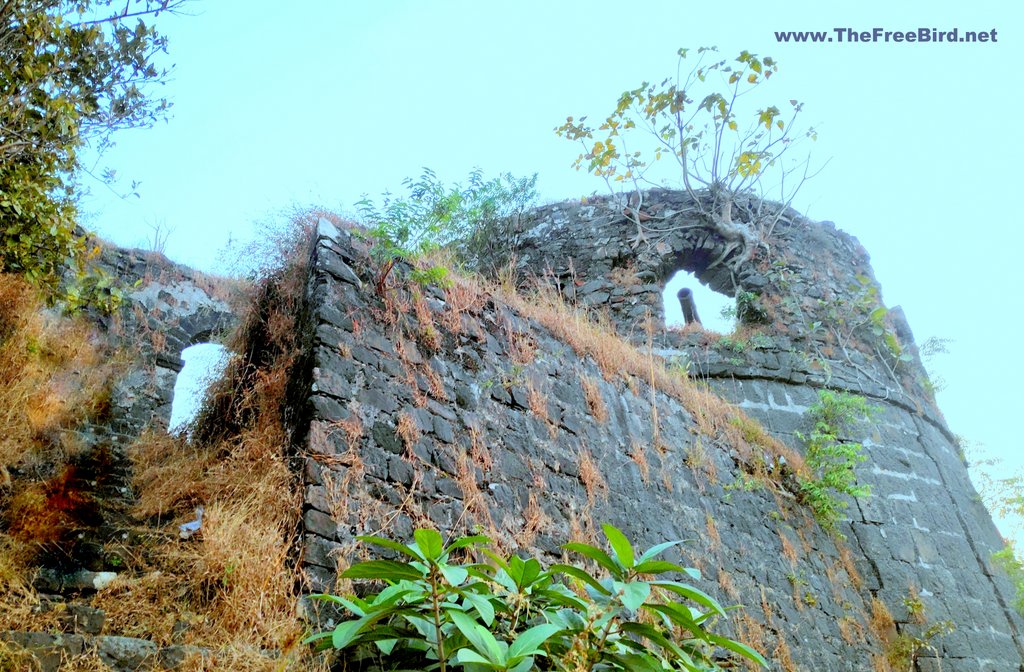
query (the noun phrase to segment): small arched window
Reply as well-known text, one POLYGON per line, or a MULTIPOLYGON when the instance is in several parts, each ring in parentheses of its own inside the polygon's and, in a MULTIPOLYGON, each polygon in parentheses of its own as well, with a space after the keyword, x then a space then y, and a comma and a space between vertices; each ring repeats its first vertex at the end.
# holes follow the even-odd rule
POLYGON ((184 349, 181 356, 184 364, 175 381, 168 431, 173 434, 188 430, 189 424, 196 418, 209 386, 222 375, 230 357, 230 353, 225 346, 215 343, 200 343, 184 349))
POLYGON ((666 328, 681 328, 686 325, 679 297, 680 291, 688 290, 701 325, 706 330, 725 334, 732 332, 736 326, 735 307, 735 299, 714 291, 701 283, 694 274, 684 270, 680 270, 671 276, 663 291, 663 302, 666 328))

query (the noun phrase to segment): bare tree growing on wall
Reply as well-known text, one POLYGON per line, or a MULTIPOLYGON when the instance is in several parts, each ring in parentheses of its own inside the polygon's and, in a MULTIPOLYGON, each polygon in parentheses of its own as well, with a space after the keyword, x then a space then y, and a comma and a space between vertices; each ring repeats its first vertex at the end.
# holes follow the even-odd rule
POLYGON ((586 117, 570 118, 555 130, 559 136, 581 143, 583 150, 572 165, 601 177, 612 192, 626 194, 623 212, 638 228, 633 247, 658 239, 680 227, 660 223, 665 219, 643 209, 644 187, 655 186, 653 169, 671 156, 678 170, 678 183, 688 193, 702 222, 726 242, 726 249, 712 265, 731 257, 733 270, 748 260, 759 245, 765 244, 803 183, 811 176, 809 158, 784 164, 797 140, 817 137, 813 128, 793 132, 803 104, 790 99, 788 115, 773 105, 741 115, 742 100, 778 71, 777 61, 744 51, 733 61, 705 62, 716 49, 698 48, 695 65, 683 76, 683 67, 691 52, 680 48, 677 74, 657 84, 645 83, 622 93, 614 110, 595 128, 586 124, 586 117), (774 173, 779 179, 769 187, 765 182, 774 173), (701 89, 712 89, 700 98, 697 92, 701 89))

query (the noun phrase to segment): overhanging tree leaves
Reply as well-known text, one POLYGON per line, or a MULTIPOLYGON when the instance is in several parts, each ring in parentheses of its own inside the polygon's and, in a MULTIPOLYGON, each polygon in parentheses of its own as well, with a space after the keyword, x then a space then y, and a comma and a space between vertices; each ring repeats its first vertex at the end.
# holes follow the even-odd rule
POLYGON ((148 86, 161 80, 167 72, 154 64, 154 56, 166 49, 166 39, 150 24, 159 14, 177 9, 187 0, 0 0, 0 235, 0 270, 22 273, 32 282, 55 291, 65 267, 82 271, 89 255, 83 236, 75 224, 77 180, 82 170, 79 152, 87 142, 101 151, 110 144, 111 133, 126 128, 146 126, 163 117, 168 107, 166 100, 149 96, 148 86))

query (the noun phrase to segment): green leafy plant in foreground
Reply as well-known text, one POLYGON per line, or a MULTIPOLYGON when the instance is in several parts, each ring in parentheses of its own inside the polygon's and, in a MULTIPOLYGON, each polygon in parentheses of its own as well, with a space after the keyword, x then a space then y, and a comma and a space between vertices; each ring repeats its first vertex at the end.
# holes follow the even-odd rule
POLYGON ((665 542, 638 555, 623 533, 611 525, 602 526, 612 553, 585 543, 567 543, 562 547, 601 568, 598 576, 581 565, 555 564, 545 571, 536 558, 502 557, 486 548, 490 541, 484 536, 463 537, 446 546, 438 531, 416 529, 412 545, 367 535, 358 539, 400 554, 401 560, 380 559, 357 563, 341 574, 347 579, 383 581, 384 588, 364 597, 319 595, 353 615, 332 630, 311 636, 306 642, 342 650, 354 670, 441 670, 457 666, 468 672, 554 670, 708 671, 720 669, 713 656, 716 647, 767 667, 765 659, 748 646, 707 630, 709 619, 726 614, 718 601, 690 584, 661 576, 671 572, 699 579, 699 572, 659 558, 662 553, 682 542, 665 542), (490 562, 457 561, 453 555, 467 556, 476 550, 490 562))
POLYGON ((865 497, 870 495, 870 486, 856 484, 855 465, 868 459, 862 452, 863 446, 859 443, 841 439, 839 435, 857 421, 870 416, 871 408, 863 397, 821 389, 818 402, 809 410, 814 425, 810 434, 796 433, 797 438, 806 444, 805 459, 814 476, 801 479, 799 496, 804 504, 810 506, 817 520, 827 529, 833 529, 848 505, 836 495, 848 495, 854 497, 865 497))

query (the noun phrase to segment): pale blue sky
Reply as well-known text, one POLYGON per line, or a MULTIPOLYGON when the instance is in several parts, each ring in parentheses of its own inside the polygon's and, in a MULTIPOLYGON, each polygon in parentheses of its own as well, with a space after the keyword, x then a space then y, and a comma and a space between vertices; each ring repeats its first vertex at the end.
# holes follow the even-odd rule
POLYGON ((602 190, 600 181, 569 169, 577 149, 551 132, 569 114, 606 114, 624 89, 674 73, 676 48, 715 45, 729 58, 743 49, 777 58, 781 69, 764 92, 772 100, 800 99, 806 103, 804 120, 820 129, 814 155, 832 162, 799 196, 795 204, 813 218, 833 220, 868 248, 888 306, 902 304, 920 343, 930 336, 953 338, 952 353, 934 364, 950 387, 939 398, 953 430, 1018 464, 1024 463, 1017 426, 1024 369, 1020 355, 1022 295, 1014 285, 1024 245, 1016 195, 1022 138, 1019 52, 1024 13, 1016 2, 974 2, 730 3, 714 10, 708 2, 506 2, 412 1, 255 3, 238 0, 196 0, 191 15, 163 21, 176 71, 161 92, 174 100, 173 119, 150 130, 126 132, 102 162, 141 184, 141 199, 119 201, 99 185, 86 203, 89 225, 116 242, 135 245, 146 239, 147 223, 162 222, 174 229, 166 249, 171 257, 212 271, 227 236, 247 237, 251 223, 297 203, 348 209, 365 193, 376 195, 429 165, 444 179, 459 180, 474 166, 521 175, 538 172, 542 199, 559 200, 602 190), (908 30, 922 26, 999 31, 996 44, 776 44, 774 30, 828 30, 838 28, 908 30))

